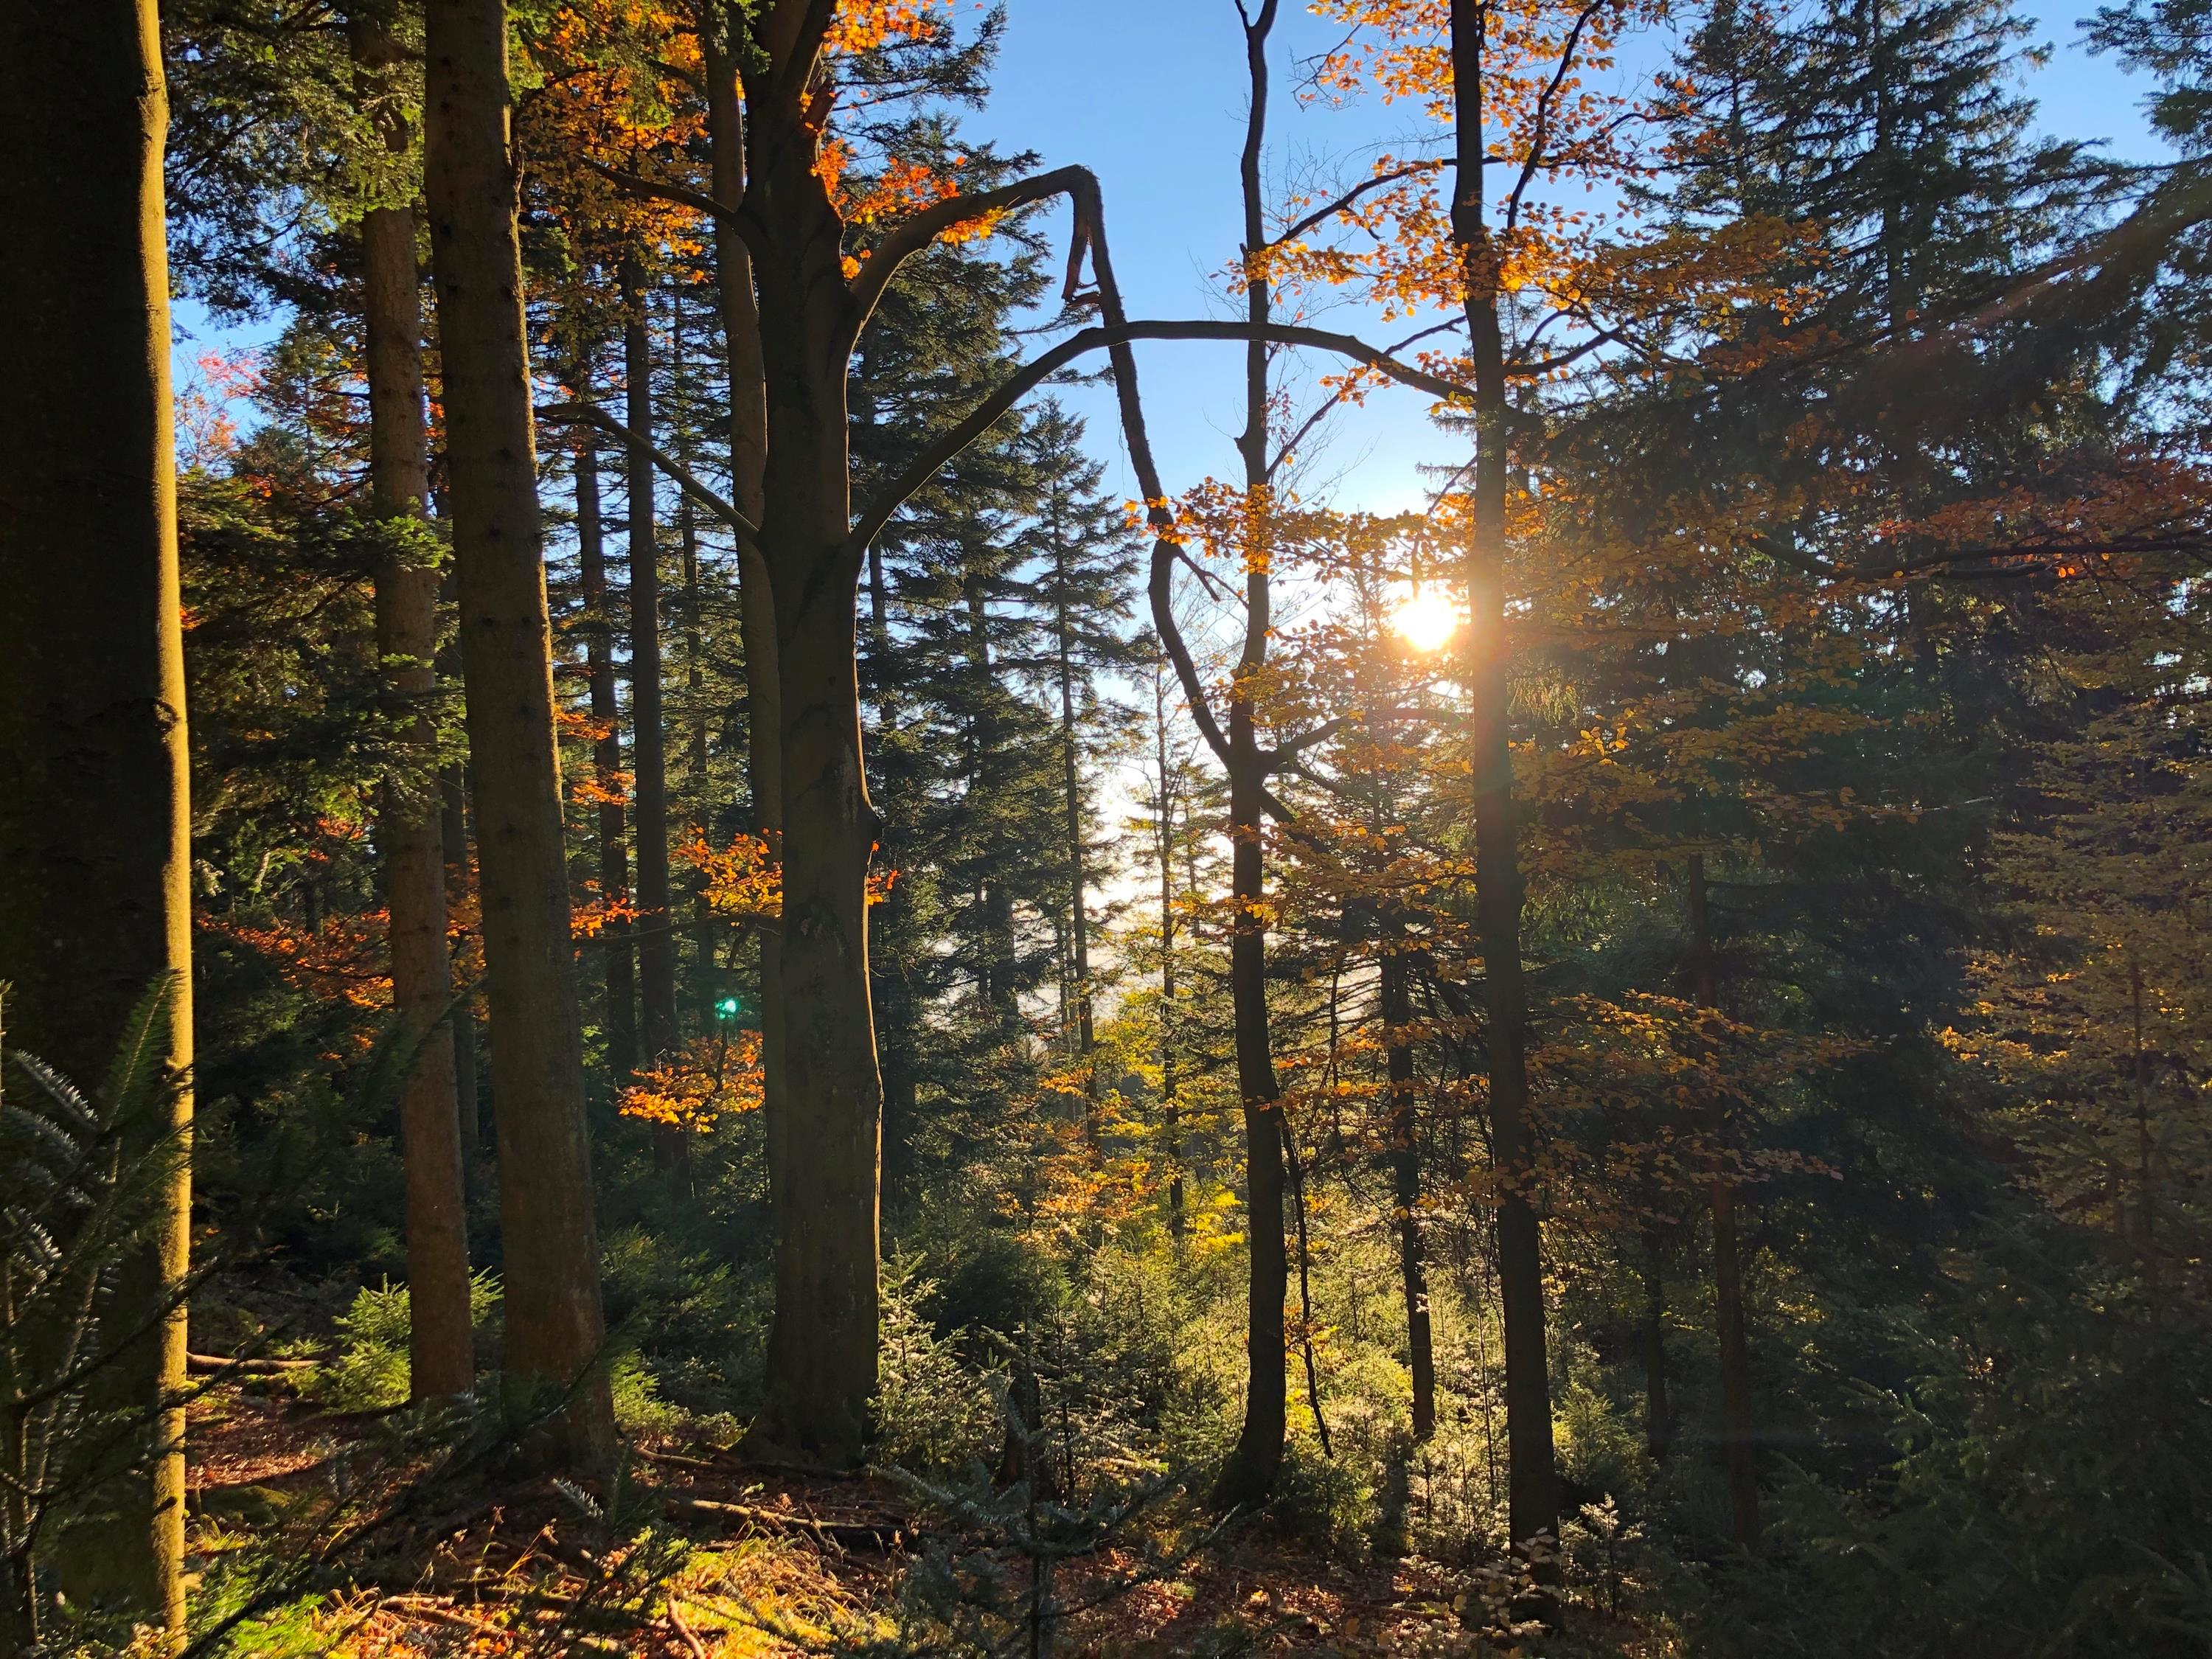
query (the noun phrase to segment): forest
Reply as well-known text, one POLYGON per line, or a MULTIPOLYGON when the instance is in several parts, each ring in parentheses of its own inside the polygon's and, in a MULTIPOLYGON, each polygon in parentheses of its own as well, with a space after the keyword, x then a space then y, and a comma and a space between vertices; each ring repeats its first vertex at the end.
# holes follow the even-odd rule
POLYGON ((0 313, 10 325, 0 446, 0 1659, 479 1656, 1547 1656, 1564 1659, 2205 1659, 2212 1619, 2212 3, 2122 0, 2064 23, 1966 0, 0 0, 0 313), (2101 127, 2039 98, 2086 64, 2127 78, 2101 127), (1010 100, 1115 147, 994 138, 1010 100))

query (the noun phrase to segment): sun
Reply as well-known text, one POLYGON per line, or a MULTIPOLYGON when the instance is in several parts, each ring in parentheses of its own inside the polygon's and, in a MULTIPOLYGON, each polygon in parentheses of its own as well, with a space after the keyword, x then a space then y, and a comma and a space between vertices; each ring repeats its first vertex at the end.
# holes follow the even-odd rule
POLYGON ((1438 651, 1451 641, 1461 626, 1461 616, 1447 589, 1432 586, 1413 592, 1396 608, 1390 618, 1391 628, 1415 651, 1425 654, 1438 651))

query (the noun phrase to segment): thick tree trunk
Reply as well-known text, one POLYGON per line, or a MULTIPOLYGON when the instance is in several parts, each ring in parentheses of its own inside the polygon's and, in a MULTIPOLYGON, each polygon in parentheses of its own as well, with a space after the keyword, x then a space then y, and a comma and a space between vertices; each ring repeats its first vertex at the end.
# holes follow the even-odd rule
POLYGON ((1485 963, 1491 1115, 1500 1185, 1498 1237, 1508 1422, 1510 1532, 1516 1545, 1557 1531, 1559 1503, 1549 1384, 1540 1225, 1533 1201, 1533 1146, 1525 1054, 1527 1014, 1521 952, 1522 888, 1512 790, 1504 557, 1506 532, 1508 410, 1501 324, 1499 256, 1483 222, 1483 27, 1486 11, 1480 0, 1452 0, 1451 40, 1458 103, 1458 169, 1453 224, 1467 275, 1467 313, 1476 386, 1476 459, 1473 515, 1466 563, 1470 614, 1468 676, 1478 919, 1485 963))
MULTIPOLYGON (((1228 711, 1233 926, 1231 964, 1237 1063, 1246 1142, 1249 1260, 1247 1401, 1239 1438, 1217 1481, 1213 1499, 1219 1504, 1257 1503, 1271 1492, 1281 1461, 1286 1428, 1285 1172, 1281 1095, 1272 1062, 1266 980, 1264 840, 1266 779, 1249 683, 1265 664, 1270 626, 1270 594, 1264 548, 1248 556, 1245 635, 1228 711)), ((1267 0, 1246 33, 1250 105, 1240 167, 1245 250, 1255 254, 1267 241, 1261 174, 1269 82, 1266 49, 1277 10, 1276 0, 1267 0)), ((1271 477, 1267 402, 1268 347, 1256 336, 1246 343, 1246 424, 1238 440, 1252 536, 1266 538, 1271 477)), ((1247 319, 1256 325, 1268 322, 1272 302, 1271 287, 1255 267, 1246 280, 1247 319)))
POLYGON ((1413 1438, 1420 1443, 1433 1436, 1436 1421, 1436 1382, 1432 1334, 1419 1212, 1421 1185, 1413 1048, 1406 1033, 1413 1018, 1407 965, 1401 951, 1394 947, 1398 933, 1385 940, 1380 967, 1381 1012, 1385 1028, 1387 1072, 1390 1092, 1389 1121, 1395 1219, 1399 1234, 1401 1286, 1407 1328, 1413 1438))
POLYGON ((607 1064, 617 1087, 623 1087, 639 1064, 635 935, 625 915, 631 899, 620 711, 613 658, 616 617, 606 576, 597 440, 594 428, 580 423, 575 435, 574 475, 581 596, 587 617, 586 664, 589 704, 594 727, 593 769, 597 796, 594 815, 600 896, 610 909, 602 933, 604 1002, 602 1016, 607 1064))
MULTIPOLYGON (((624 366, 627 393, 629 595, 635 857, 637 884, 641 1052, 647 1065, 656 1063, 678 1047, 675 933, 670 877, 659 555, 651 446, 653 419, 648 300, 641 270, 634 257, 624 265, 624 366)), ((681 1161, 680 1129, 662 1133, 656 1155, 665 1165, 681 1161)))
MULTIPOLYGON (((0 409, 0 981, 10 981, 8 1041, 87 1085, 104 1078, 134 1006, 165 975, 179 981, 164 1059, 182 1085, 192 1056, 186 737, 173 451, 162 160, 168 112, 153 0, 0 9, 0 221, 10 228, 0 268, 0 310, 14 330, 0 409)), ((112 1337, 148 1324, 94 1382, 101 1401, 142 1423, 153 1450, 143 1468, 117 1490, 109 1517, 82 1530, 62 1567, 73 1601, 112 1601, 180 1632, 183 1613, 185 1311, 167 1309, 187 1265, 190 1166, 179 1158, 153 1237, 123 1263, 106 1329, 112 1337)), ((190 1095, 180 1085, 161 1121, 133 1126, 137 1145, 189 1136, 190 1095)))
MULTIPOLYGON (((453 994, 447 945, 442 811, 434 769, 436 725, 425 711, 403 730, 410 769, 382 788, 378 836, 384 855, 393 1002, 410 1060, 399 1104, 405 1180, 411 1395, 418 1400, 463 1395, 473 1389, 475 1375, 460 1124, 451 1033, 445 1022, 453 994)), ((412 208, 368 210, 362 222, 363 311, 370 424, 371 506, 379 522, 421 521, 428 506, 429 460, 421 345, 422 320, 412 208)), ((437 567, 413 547, 389 556, 376 575, 376 641, 389 690, 402 705, 422 705, 436 694, 436 605, 441 578, 437 567)), ((383 18, 363 9, 349 19, 353 59, 367 90, 378 91, 404 58, 383 18)), ((404 149, 404 134, 393 132, 390 141, 404 149)))
MULTIPOLYGON (((1734 1541, 1747 1549, 1756 1547, 1759 1530, 1756 1420, 1751 1386, 1736 1218, 1737 1194, 1732 1173, 1717 1166, 1708 1192, 1713 1234, 1717 1327, 1723 1385, 1723 1437, 1734 1541)), ((1700 1009, 1716 1010, 1717 974, 1703 856, 1692 854, 1688 860, 1688 883, 1698 1003, 1700 1009)), ((1714 1139, 1717 1160, 1723 1156, 1729 1135, 1725 1108, 1717 1097, 1711 1106, 1709 1131, 1714 1139)))
POLYGON ((860 322, 842 269, 842 228, 816 171, 816 140, 804 113, 764 88, 769 121, 753 120, 747 208, 774 256, 756 261, 769 453, 761 524, 774 609, 781 703, 783 908, 780 955, 785 1091, 767 1122, 776 1301, 768 1355, 766 1439, 835 1464, 861 1457, 878 1360, 881 1097, 867 959, 866 872, 879 828, 862 770, 855 608, 860 564, 850 544, 847 367, 860 322))
POLYGON ((549 1462, 601 1464, 613 1453, 612 1403, 601 1360, 604 1334, 564 848, 547 608, 509 120, 506 15, 502 0, 430 0, 426 16, 426 179, 439 311, 468 727, 476 784, 506 1269, 505 1392, 513 1412, 540 1406, 550 1391, 566 1404, 536 1441, 549 1462))

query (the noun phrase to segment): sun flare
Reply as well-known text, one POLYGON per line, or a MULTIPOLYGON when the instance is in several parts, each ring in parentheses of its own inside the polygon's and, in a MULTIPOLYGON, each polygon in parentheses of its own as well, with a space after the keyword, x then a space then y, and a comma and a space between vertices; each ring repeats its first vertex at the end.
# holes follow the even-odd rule
POLYGON ((1462 617, 1448 591, 1434 586, 1413 592, 1397 608, 1391 617, 1391 628, 1414 650, 1422 653, 1434 653, 1449 643, 1459 629, 1462 617))

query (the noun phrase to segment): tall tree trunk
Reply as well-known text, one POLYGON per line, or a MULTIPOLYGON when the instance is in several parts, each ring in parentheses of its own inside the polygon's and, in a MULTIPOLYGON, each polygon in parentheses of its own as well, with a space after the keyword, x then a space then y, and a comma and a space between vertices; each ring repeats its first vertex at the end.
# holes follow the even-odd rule
POLYGON ((1078 757, 1078 733, 1074 706, 1073 624, 1066 598, 1066 545, 1055 523, 1053 541, 1057 571, 1056 653, 1060 707, 1064 798, 1067 841, 1073 1012, 1077 1030, 1078 1052, 1085 1065, 1085 1124, 1087 1140, 1095 1151, 1098 1144, 1097 1103, 1099 1091, 1093 1061, 1096 1043, 1090 963, 1085 844, 1078 757))
POLYGON ((1647 1449, 1655 1463, 1663 1463, 1672 1450, 1672 1416, 1668 1392, 1665 1324, 1664 1262, 1658 1234, 1647 1231, 1644 1236, 1644 1279, 1645 1302, 1641 1335, 1645 1381, 1645 1427, 1647 1449))
MULTIPOLYGON (((696 506, 687 491, 678 495, 678 520, 683 591, 686 753, 690 798, 690 830, 698 842, 707 842, 711 833, 708 714, 706 704, 703 601, 696 506)), ((704 878, 692 881, 692 947, 694 957, 696 1025, 702 1034, 714 1029, 719 988, 714 946, 714 928, 704 878)), ((672 366, 681 410, 688 405, 690 384, 680 301, 674 315, 672 366)), ((692 460, 692 423, 685 418, 678 431, 678 457, 689 469, 692 460)))
POLYGON ((607 582, 597 442, 595 428, 580 423, 575 434, 574 475, 581 594, 587 617, 586 659, 589 704, 594 726, 593 769, 597 798, 594 811, 600 896, 609 912, 601 933, 605 1000, 602 1016, 608 1066, 619 1088, 640 1064, 634 933, 626 915, 631 898, 619 703, 613 659, 616 618, 607 582))
MULTIPOLYGON (((168 113, 153 0, 0 9, 0 221, 10 228, 0 269, 0 313, 10 319, 9 391, 0 404, 0 981, 10 981, 9 1041, 86 1084, 103 1077, 137 1001, 164 975, 179 981, 163 1060, 182 1085, 192 1058, 188 776, 174 487, 162 160, 168 113)), ((64 1586, 74 1601, 114 1601, 180 1633, 183 1616, 185 1312, 173 1294, 187 1267, 190 1165, 179 1158, 152 1237, 122 1264, 106 1330, 139 1329, 94 1383, 100 1404, 131 1414, 147 1431, 152 1455, 63 1560, 64 1586)), ((163 1120, 133 1127, 137 1144, 189 1135, 191 1096, 179 1085, 163 1120)))
MULTIPOLYGON (((447 1010, 453 999, 448 953, 441 806, 435 769, 436 723, 425 710, 401 731, 406 771, 382 787, 378 836, 384 855, 393 1002, 410 1060, 399 1106, 405 1181, 411 1395, 419 1400, 468 1394, 475 1380, 460 1121, 447 1010)), ((421 344, 422 319, 412 207, 371 209, 362 222, 363 310, 370 423, 371 507, 380 523, 421 525, 428 501, 428 449, 421 344)), ((424 544, 406 544, 388 556, 376 575, 376 643, 390 692, 400 704, 421 707, 436 694, 436 605, 441 578, 424 544)), ((380 94, 405 59, 384 16, 363 8, 349 19, 353 59, 365 94, 380 94)), ((395 151, 407 148, 404 129, 386 135, 395 151)))
POLYGON ((1160 872, 1161 997, 1159 1042, 1163 1122, 1169 1169, 1168 1205, 1170 1237, 1180 1241, 1186 1229, 1186 1202, 1175 1009, 1176 989, 1173 863, 1174 860, 1173 800, 1167 738, 1167 674, 1163 665, 1154 665, 1155 757, 1158 784, 1157 848, 1160 872))
MULTIPOLYGON (((1751 1386, 1736 1218, 1737 1190, 1733 1173, 1720 1164, 1729 1137, 1725 1107, 1717 1095, 1711 1104, 1709 1131, 1715 1141, 1716 1169, 1708 1191, 1713 1235, 1717 1335, 1723 1384, 1723 1437, 1734 1541, 1747 1549, 1756 1547, 1759 1528, 1756 1424, 1751 1386)), ((1705 865, 1701 854, 1688 859, 1688 882, 1698 1006, 1707 1011, 1717 1009, 1717 959, 1712 939, 1705 865)))
MULTIPOLYGON (((659 559, 653 465, 650 452, 653 426, 649 301, 641 265, 634 254, 624 260, 624 366, 627 396, 630 644, 641 1029, 641 1052, 647 1064, 656 1063, 678 1047, 675 939, 670 875, 659 559)), ((671 1165, 681 1159, 681 1130, 665 1132, 658 1142, 660 1161, 671 1165)))
MULTIPOLYGON (((842 275, 842 228, 817 171, 817 137, 800 102, 773 76, 748 81, 762 103, 750 115, 746 214, 760 228, 754 272, 760 307, 769 453, 760 526, 774 608, 781 702, 783 908, 781 949, 785 1092, 767 1122, 776 1301, 767 1359, 766 1440, 828 1462, 849 1464, 860 1457, 878 1360, 881 1096, 867 961, 866 872, 879 828, 862 768, 855 617, 860 561, 851 548, 847 363, 861 321, 842 275)), ((778 27, 797 7, 779 0, 778 27)))
MULTIPOLYGON (((734 505, 756 525, 763 525, 769 430, 759 310, 750 249, 729 217, 717 216, 714 231, 717 287, 729 383, 730 453, 734 505)), ((773 592, 764 550, 742 536, 738 541, 740 617, 747 715, 749 788, 755 823, 775 860, 782 857, 783 823, 782 698, 773 592)), ((721 9, 732 0, 707 0, 713 16, 702 34, 707 81, 711 177, 716 200, 732 209, 742 206, 747 183, 744 106, 726 31, 732 25, 721 9)), ((780 936, 763 933, 759 965, 764 1121, 772 1125, 786 1115, 785 998, 780 936)))
POLYGON ((1478 924, 1485 963, 1491 1112, 1500 1182, 1498 1230, 1509 1452, 1509 1528, 1516 1545, 1557 1532, 1559 1503, 1549 1384, 1540 1225, 1532 1200, 1533 1155, 1525 1053, 1527 1014, 1521 952, 1522 888, 1512 790, 1504 575, 1508 475, 1508 407, 1501 319, 1501 255, 1484 222, 1484 0, 1451 0, 1451 44, 1457 99, 1457 182, 1452 221, 1466 275, 1467 310, 1475 382, 1476 459, 1472 523, 1465 564, 1470 616, 1468 669, 1473 814, 1476 837, 1478 924))
MULTIPOLYGON (((1256 1504, 1271 1492, 1281 1462, 1286 1424, 1285 1171, 1281 1094, 1272 1062, 1266 980, 1264 833, 1267 790, 1250 687, 1265 663, 1270 625, 1270 593, 1264 547, 1247 550, 1246 630, 1228 711, 1232 888, 1231 987, 1237 1072, 1246 1141, 1249 1261, 1247 1399, 1239 1437, 1217 1481, 1213 1500, 1221 1505, 1256 1504)), ((1269 80, 1266 51, 1277 9, 1276 0, 1267 0, 1245 30, 1251 104, 1241 162, 1245 252, 1255 258, 1267 240, 1261 176, 1269 80)), ((1246 424, 1237 441, 1244 471, 1249 536, 1264 539, 1270 519, 1267 406, 1268 347, 1255 336, 1246 344, 1246 424)), ((1247 267, 1247 320, 1265 325, 1271 314, 1271 287, 1255 264, 1247 267)))
POLYGON ((430 0, 426 15, 426 181, 443 360, 447 447, 470 744, 476 783, 506 1268, 505 1391, 511 1412, 529 1410, 557 1390, 566 1407, 536 1438, 538 1454, 550 1462, 603 1464, 613 1453, 611 1400, 602 1361, 604 1331, 562 825, 546 595, 509 115, 504 0, 430 0))
MULTIPOLYGON (((477 1061, 477 1024, 475 1013, 477 987, 458 985, 459 975, 456 970, 457 996, 451 1019, 456 1093, 463 1146, 473 1155, 481 1146, 481 1094, 477 1061)), ((441 848, 446 862, 448 914, 465 902, 471 884, 465 766, 456 762, 441 773, 441 848)), ((454 653, 450 672, 442 659, 440 671, 449 677, 459 672, 458 653, 454 653)))
POLYGON ((1433 1436, 1436 1421, 1436 1376, 1423 1237, 1419 1214, 1421 1187, 1413 1054, 1407 1032, 1413 1015, 1405 957, 1398 945, 1403 929, 1394 927, 1384 942, 1379 972, 1389 1100, 1389 1127, 1395 1218, 1399 1234, 1401 1275, 1407 1329, 1413 1439, 1422 1443, 1433 1436))

